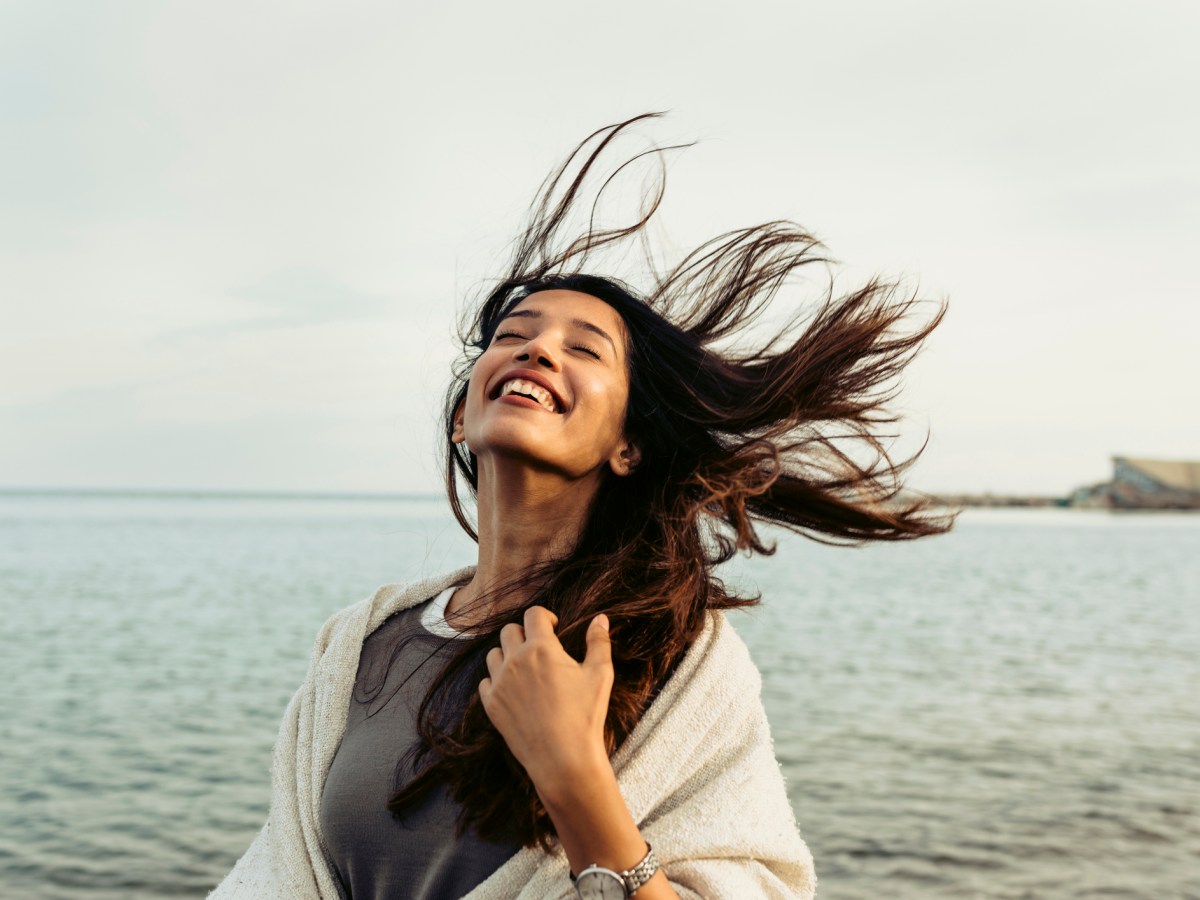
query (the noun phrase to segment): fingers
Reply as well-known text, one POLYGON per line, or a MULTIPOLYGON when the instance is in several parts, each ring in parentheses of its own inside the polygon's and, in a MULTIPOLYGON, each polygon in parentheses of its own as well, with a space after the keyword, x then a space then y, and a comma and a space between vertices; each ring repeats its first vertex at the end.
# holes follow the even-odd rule
POLYGON ((486 710, 490 700, 493 684, 491 678, 484 678, 479 685, 479 692, 481 700, 486 710))
POLYGON ((587 647, 584 662, 585 667, 612 667, 611 642, 608 617, 603 612, 594 618, 588 628, 586 635, 586 643, 587 647))
MULTIPOLYGON (((554 630, 559 620, 556 614, 541 606, 532 606, 524 612, 524 627, 513 623, 506 624, 500 631, 500 647, 495 647, 488 651, 485 660, 489 674, 493 679, 498 677, 507 659, 533 649, 531 645, 535 643, 544 647, 551 643, 561 654, 562 646, 554 630)), ((586 644, 585 665, 612 669, 611 641, 608 616, 602 613, 592 619, 586 633, 586 644)))
POLYGON ((555 637, 554 629, 558 622, 558 616, 543 606, 532 606, 525 611, 524 616, 525 630, 531 640, 555 637))
POLYGON ((501 648, 506 654, 510 654, 514 652, 525 642, 526 638, 525 629, 521 626, 514 623, 509 623, 502 628, 500 634, 500 640, 501 648))
POLYGON ((504 652, 498 647, 493 647, 487 654, 485 658, 486 665, 489 675, 493 678, 497 678, 504 659, 504 652))

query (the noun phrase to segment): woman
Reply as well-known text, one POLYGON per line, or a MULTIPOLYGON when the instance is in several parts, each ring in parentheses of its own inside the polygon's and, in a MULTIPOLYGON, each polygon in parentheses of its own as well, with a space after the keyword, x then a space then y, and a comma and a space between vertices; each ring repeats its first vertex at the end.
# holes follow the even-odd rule
POLYGON ((721 611, 758 602, 727 590, 713 570, 740 549, 771 554, 755 527, 770 522, 833 543, 914 538, 947 530, 950 520, 930 512, 926 499, 900 495, 899 474, 913 461, 892 462, 878 434, 895 377, 941 318, 904 328, 916 301, 875 280, 750 346, 738 347, 789 274, 820 259, 817 241, 789 222, 774 222, 724 235, 698 248, 643 295, 620 280, 583 271, 594 254, 642 232, 663 198, 662 181, 635 223, 603 230, 593 224, 601 196, 627 162, 598 189, 584 235, 557 248, 611 141, 647 114, 597 131, 546 181, 505 278, 487 295, 464 333, 465 358, 446 397, 447 487, 455 517, 478 543, 478 565, 409 586, 391 585, 325 623, 306 680, 288 708, 275 752, 269 822, 212 897, 639 897, 813 897, 817 877, 791 812, 759 697, 759 674, 721 611), (460 494, 460 478, 477 509, 474 523, 460 494))

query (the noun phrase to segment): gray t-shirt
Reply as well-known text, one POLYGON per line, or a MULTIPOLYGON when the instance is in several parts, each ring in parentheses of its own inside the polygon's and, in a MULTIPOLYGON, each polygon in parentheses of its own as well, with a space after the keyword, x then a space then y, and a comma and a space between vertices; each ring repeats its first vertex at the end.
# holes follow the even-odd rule
POLYGON ((350 705, 346 729, 325 783, 320 810, 320 828, 338 874, 353 900, 384 900, 391 897, 430 900, 461 897, 486 879, 519 849, 518 841, 486 842, 470 828, 460 839, 454 834, 460 808, 441 787, 431 792, 419 806, 407 810, 399 821, 385 807, 396 786, 396 766, 404 759, 406 779, 411 773, 406 753, 416 741, 416 714, 430 684, 448 658, 456 633, 444 622, 444 607, 454 590, 453 586, 431 601, 392 616, 365 640, 350 705))

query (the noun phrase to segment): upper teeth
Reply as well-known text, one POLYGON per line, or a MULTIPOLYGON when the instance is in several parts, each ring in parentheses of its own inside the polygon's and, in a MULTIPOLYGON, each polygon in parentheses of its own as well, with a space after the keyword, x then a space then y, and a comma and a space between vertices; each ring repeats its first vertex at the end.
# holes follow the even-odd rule
POLYGON ((500 396, 516 392, 528 395, 535 399, 548 410, 552 412, 557 412, 557 407, 553 396, 546 390, 537 384, 518 378, 509 381, 502 385, 500 396))

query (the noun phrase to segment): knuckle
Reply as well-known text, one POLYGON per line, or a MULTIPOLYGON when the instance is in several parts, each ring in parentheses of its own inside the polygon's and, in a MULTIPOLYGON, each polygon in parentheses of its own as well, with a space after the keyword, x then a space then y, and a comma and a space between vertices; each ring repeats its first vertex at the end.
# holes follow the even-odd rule
POLYGON ((525 615, 526 621, 540 622, 544 621, 548 621, 552 623, 557 622, 557 616, 544 606, 538 605, 527 608, 525 615))
POLYGON ((545 659, 548 654, 548 649, 544 642, 534 642, 530 644, 528 652, 530 659, 535 662, 539 662, 545 659))

